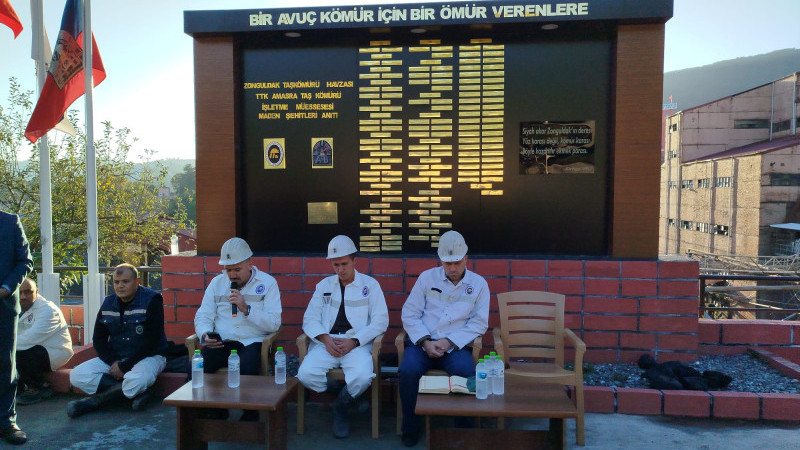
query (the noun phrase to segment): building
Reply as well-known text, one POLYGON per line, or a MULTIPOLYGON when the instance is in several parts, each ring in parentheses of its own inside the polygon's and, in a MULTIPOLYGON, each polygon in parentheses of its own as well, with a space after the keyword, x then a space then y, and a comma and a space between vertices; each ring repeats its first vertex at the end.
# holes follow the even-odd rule
POLYGON ((800 238, 800 137, 798 131, 798 104, 800 100, 800 71, 759 87, 676 113, 667 119, 664 160, 661 167, 660 254, 686 254, 691 250, 716 254, 750 256, 784 254, 793 248, 792 242, 800 238))

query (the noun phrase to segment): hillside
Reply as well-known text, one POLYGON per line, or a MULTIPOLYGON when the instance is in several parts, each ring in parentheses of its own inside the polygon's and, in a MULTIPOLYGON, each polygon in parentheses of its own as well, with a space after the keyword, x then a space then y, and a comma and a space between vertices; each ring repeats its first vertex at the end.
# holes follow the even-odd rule
MULTIPOLYGON (((168 159, 162 159, 153 161, 146 163, 149 166, 159 163, 167 169, 167 175, 165 179, 165 186, 171 186, 170 182, 175 174, 183 172, 183 170, 186 164, 195 165, 195 159, 184 159, 170 158, 168 159)), ((142 166, 142 163, 137 163, 135 166, 137 170, 142 166)))
POLYGON ((784 49, 765 54, 722 61, 708 65, 664 73, 663 103, 669 103, 669 96, 672 95, 672 102, 677 103, 678 109, 683 110, 766 84, 800 70, 800 49, 784 49))

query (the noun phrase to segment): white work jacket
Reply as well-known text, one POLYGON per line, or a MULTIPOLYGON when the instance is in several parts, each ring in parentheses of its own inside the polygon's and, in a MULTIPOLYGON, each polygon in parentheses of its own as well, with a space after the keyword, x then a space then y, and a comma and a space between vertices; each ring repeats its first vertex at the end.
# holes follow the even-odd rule
POLYGON ((233 340, 241 342, 245 346, 262 340, 264 336, 277 330, 281 324, 281 306, 279 289, 276 280, 267 273, 259 271, 256 267, 252 265, 252 273, 246 284, 239 289, 251 311, 247 317, 245 311, 238 311, 237 316, 232 316, 230 300, 230 280, 225 272, 212 279, 204 294, 201 305, 196 314, 194 322, 196 335, 202 339, 203 334, 213 331, 218 332, 223 340, 233 340))
POLYGON ((66 321, 59 307, 39 295, 28 310, 21 314, 18 320, 17 350, 27 350, 39 344, 46 349, 50 362, 51 370, 55 371, 68 362, 73 355, 72 342, 66 321))
POLYGON ((447 278, 443 267, 439 266, 423 272, 417 280, 402 309, 401 315, 403 326, 411 341, 416 343, 427 335, 433 340, 447 338, 459 349, 468 345, 477 337, 484 334, 488 327, 490 296, 488 285, 484 278, 473 272, 466 270, 463 278, 455 285, 447 278))
MULTIPOLYGON (((354 280, 344 288, 345 314, 352 328, 345 333, 347 337, 357 339, 361 346, 371 345, 373 340, 380 334, 385 332, 389 323, 388 311, 382 290, 378 282, 373 278, 355 271, 354 280)), ((319 282, 303 317, 303 332, 316 343, 321 343, 315 336, 329 333, 335 322, 342 300, 341 290, 337 274, 326 278, 319 282)))

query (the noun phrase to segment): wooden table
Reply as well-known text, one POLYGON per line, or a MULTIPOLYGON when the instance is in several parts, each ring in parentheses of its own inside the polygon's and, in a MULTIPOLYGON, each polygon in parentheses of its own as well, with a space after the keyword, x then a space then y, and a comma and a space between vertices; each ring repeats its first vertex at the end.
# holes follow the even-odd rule
POLYGON ((257 375, 241 375, 240 388, 228 388, 227 383, 227 373, 204 374, 204 387, 193 390, 190 381, 163 400, 165 405, 177 407, 177 449, 207 449, 207 442, 211 441, 262 444, 271 449, 287 449, 287 399, 297 388, 297 378, 287 377, 286 385, 275 385, 274 378, 257 375), (238 409, 262 411, 262 422, 237 422, 204 418, 206 408, 238 409))
POLYGON ((505 394, 501 396, 491 395, 486 399, 478 400, 474 395, 452 394, 448 395, 434 394, 418 394, 415 414, 425 415, 426 435, 428 449, 516 449, 520 448, 537 449, 565 448, 565 435, 564 418, 577 418, 577 408, 569 398, 561 385, 547 384, 534 384, 522 379, 506 377, 505 394), (446 416, 491 417, 550 418, 549 431, 492 429, 431 429, 431 416, 446 416))

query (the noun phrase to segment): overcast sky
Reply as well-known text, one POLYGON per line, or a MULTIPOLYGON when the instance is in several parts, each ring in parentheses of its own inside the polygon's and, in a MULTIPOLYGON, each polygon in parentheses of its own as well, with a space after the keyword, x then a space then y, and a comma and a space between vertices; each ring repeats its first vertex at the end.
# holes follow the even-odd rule
MULTIPOLYGON (((97 0, 92 2, 93 29, 107 72, 107 78, 95 91, 95 121, 110 121, 116 127, 128 127, 139 140, 134 149, 154 149, 158 158, 194 158, 194 124, 192 62, 192 39, 183 32, 183 11, 202 9, 239 9, 358 4, 422 3, 408 0, 381 1, 269 0, 140 0, 133 2, 97 0)), ((749 0, 674 0, 674 18, 666 23, 665 72, 710 64, 722 60, 765 53, 786 48, 800 48, 800 0, 772 0, 760 2, 749 0)), ((8 28, 0 25, 0 105, 7 103, 9 77, 16 77, 26 89, 35 90, 34 64, 30 58, 31 33, 29 0, 10 0, 25 28, 16 40, 8 28)), ((45 24, 52 43, 58 32, 65 0, 44 0, 45 24)), ((73 103, 73 108, 83 110, 83 100, 73 103)))

